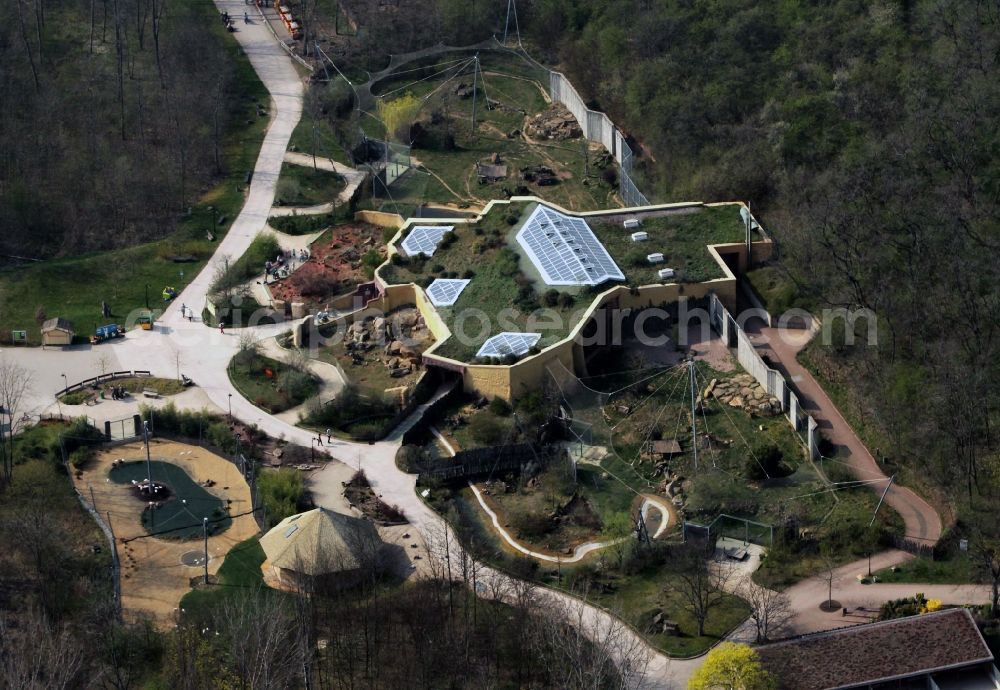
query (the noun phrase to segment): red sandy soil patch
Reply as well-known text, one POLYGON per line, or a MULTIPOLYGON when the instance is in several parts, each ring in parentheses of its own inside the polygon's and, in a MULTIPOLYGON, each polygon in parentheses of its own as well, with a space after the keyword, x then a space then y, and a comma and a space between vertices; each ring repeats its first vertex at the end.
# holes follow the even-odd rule
POLYGON ((352 223, 334 228, 330 236, 311 244, 311 257, 288 277, 268 286, 274 299, 290 301, 301 301, 314 306, 323 306, 323 301, 352 291, 359 285, 369 280, 361 261, 366 252, 375 249, 383 259, 387 253, 382 238, 383 228, 363 223, 352 223))

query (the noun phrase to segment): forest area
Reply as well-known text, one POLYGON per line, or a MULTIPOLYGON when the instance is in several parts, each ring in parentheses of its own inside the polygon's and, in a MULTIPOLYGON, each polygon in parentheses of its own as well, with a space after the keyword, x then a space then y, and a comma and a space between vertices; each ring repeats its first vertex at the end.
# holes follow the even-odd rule
POLYGON ((210 185, 224 175, 223 137, 242 105, 233 97, 240 89, 238 68, 223 40, 224 30, 213 5, 192 0, 21 0, 0 6, 0 152, 0 255, 40 259, 125 247, 163 238, 176 228, 182 215, 210 185))
MULTIPOLYGON (((877 314, 877 344, 860 337, 850 346, 845 326, 836 326, 830 345, 814 344, 804 356, 869 446, 889 459, 889 469, 933 499, 947 520, 959 519, 944 548, 980 530, 1000 537, 1000 526, 987 508, 1000 490, 1000 447, 995 429, 1000 415, 998 340, 1000 333, 1000 271, 993 256, 1000 241, 1000 2, 965 0, 955 2, 838 0, 826 3, 675 0, 523 0, 517 3, 517 25, 526 48, 535 58, 566 73, 595 110, 604 110, 639 145, 634 177, 647 196, 656 201, 745 200, 779 243, 780 311, 789 307, 867 309, 877 314)), ((401 0, 390 13, 379 2, 344 2, 371 40, 350 39, 343 58, 353 70, 385 67, 387 55, 423 47, 428 30, 446 43, 465 45, 504 32, 506 3, 440 1, 388 42, 380 33, 384 19, 417 6, 401 0)), ((855 323, 860 335, 869 323, 864 317, 855 323)))
MULTIPOLYGON (((642 143, 646 191, 661 201, 741 199, 747 201, 780 243, 780 270, 789 282, 785 307, 869 309, 877 315, 877 345, 860 338, 851 346, 842 327, 828 346, 814 344, 807 353, 809 363, 868 444, 890 458, 890 469, 931 497, 958 525, 942 546, 954 548, 958 538, 982 531, 996 537, 1000 527, 988 506, 1000 490, 1000 451, 996 431, 1000 407, 998 349, 1000 274, 992 253, 1000 249, 1000 129, 1000 2, 869 2, 842 0, 832 3, 544 0, 532 4, 532 19, 520 22, 540 47, 546 37, 561 36, 553 54, 590 99, 642 143)), ((856 323, 859 334, 868 326, 863 318, 856 323)))

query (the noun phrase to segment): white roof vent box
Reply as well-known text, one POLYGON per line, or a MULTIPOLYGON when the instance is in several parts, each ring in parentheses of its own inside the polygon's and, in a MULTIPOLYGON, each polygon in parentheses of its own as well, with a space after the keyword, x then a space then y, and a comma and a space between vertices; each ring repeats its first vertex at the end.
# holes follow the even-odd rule
POLYGON ((623 224, 626 230, 634 230, 638 229, 641 225, 640 221, 635 218, 631 218, 625 220, 623 224))
POLYGON ((630 237, 633 242, 643 242, 648 240, 648 233, 644 231, 639 231, 641 232, 636 232, 632 233, 630 237))
POLYGON ((675 269, 671 268, 663 268, 658 271, 658 275, 660 280, 664 280, 673 279, 676 275, 675 269))
POLYGON ((647 259, 650 264, 656 264, 664 262, 665 259, 663 253, 652 253, 647 255, 647 259))

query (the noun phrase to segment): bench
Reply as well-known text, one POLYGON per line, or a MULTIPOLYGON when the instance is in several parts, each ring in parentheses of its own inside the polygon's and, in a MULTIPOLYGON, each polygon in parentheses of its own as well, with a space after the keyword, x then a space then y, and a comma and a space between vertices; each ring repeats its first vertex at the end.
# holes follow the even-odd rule
POLYGON ((159 393, 154 389, 146 388, 142 390, 142 395, 147 398, 159 398, 159 393))

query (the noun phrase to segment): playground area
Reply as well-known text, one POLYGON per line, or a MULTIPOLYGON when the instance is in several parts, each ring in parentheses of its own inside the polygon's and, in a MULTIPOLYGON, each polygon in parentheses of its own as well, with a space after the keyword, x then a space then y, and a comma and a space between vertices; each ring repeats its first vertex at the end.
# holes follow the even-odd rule
POLYGON ((161 487, 156 493, 158 507, 151 508, 149 498, 137 487, 148 479, 145 446, 139 441, 101 450, 74 481, 81 494, 110 524, 116 538, 121 567, 121 591, 123 615, 130 620, 148 619, 160 626, 169 624, 181 597, 191 589, 192 581, 204 575, 203 518, 208 518, 208 570, 211 578, 232 546, 257 534, 258 528, 252 515, 250 491, 237 466, 203 448, 172 441, 150 440, 150 467, 154 486, 161 487))

